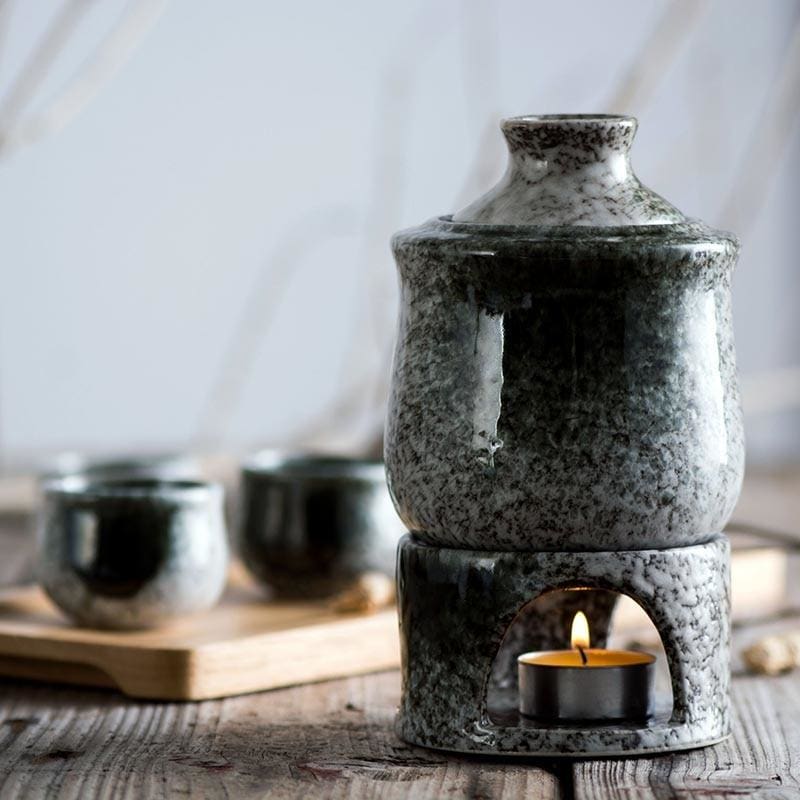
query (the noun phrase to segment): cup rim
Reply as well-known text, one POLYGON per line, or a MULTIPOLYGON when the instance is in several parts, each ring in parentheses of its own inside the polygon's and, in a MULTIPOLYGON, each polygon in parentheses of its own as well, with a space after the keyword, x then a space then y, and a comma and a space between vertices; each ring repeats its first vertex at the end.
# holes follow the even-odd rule
POLYGON ((156 477, 96 478, 90 475, 75 474, 46 480, 43 485, 44 494, 48 497, 55 497, 85 500, 134 499, 171 498, 185 500, 207 498, 222 494, 223 490, 221 484, 200 480, 174 479, 161 479, 156 477))
POLYGON ((248 476, 290 481, 307 480, 337 482, 348 481, 375 482, 386 483, 385 466, 383 460, 324 453, 282 451, 276 450, 262 450, 245 459, 242 465, 242 473, 248 476))

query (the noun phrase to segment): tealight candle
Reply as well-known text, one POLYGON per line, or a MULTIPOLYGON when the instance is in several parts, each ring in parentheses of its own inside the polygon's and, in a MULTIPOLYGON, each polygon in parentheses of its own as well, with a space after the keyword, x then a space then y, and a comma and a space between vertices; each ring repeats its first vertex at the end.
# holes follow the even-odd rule
POLYGON ((655 658, 652 654, 631 651, 591 648, 588 621, 583 612, 577 612, 572 624, 570 650, 546 651, 524 653, 518 657, 519 691, 519 709, 523 715, 550 722, 611 721, 640 721, 653 715, 655 658))

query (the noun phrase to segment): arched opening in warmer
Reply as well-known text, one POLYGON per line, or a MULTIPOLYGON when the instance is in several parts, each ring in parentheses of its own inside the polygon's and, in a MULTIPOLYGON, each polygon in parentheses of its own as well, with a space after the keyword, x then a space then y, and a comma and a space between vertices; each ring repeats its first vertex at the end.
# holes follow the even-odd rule
POLYGON ((517 657, 523 653, 545 650, 571 650, 570 638, 573 620, 578 612, 583 612, 588 619, 592 647, 648 652, 656 657, 655 691, 656 707, 654 721, 670 720, 673 708, 673 697, 669 666, 660 634, 646 611, 630 596, 600 588, 578 587, 564 587, 543 593, 521 607, 507 629, 493 661, 486 688, 486 700, 490 721, 502 725, 516 725, 520 723, 518 688, 517 657))

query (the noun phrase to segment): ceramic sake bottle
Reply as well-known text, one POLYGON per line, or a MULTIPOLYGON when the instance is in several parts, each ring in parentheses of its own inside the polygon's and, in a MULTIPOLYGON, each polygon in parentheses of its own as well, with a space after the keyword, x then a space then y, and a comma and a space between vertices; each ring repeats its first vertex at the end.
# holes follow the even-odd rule
POLYGON ((636 179, 628 155, 637 125, 633 118, 614 116, 544 116, 512 118, 501 123, 509 152, 508 170, 495 188, 455 215, 439 217, 394 236, 393 247, 400 275, 401 307, 385 443, 388 482, 397 509, 408 528, 425 543, 449 547, 497 550, 613 550, 673 547, 705 541, 721 530, 735 506, 743 473, 743 437, 731 320, 730 283, 739 245, 734 237, 688 218, 636 179))

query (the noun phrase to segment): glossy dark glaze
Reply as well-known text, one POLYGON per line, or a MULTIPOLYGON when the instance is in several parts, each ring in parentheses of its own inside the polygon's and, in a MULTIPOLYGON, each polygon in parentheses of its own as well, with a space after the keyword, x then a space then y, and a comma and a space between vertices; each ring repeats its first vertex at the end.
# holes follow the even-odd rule
POLYGON ((155 626, 175 616, 208 608, 216 602, 225 586, 228 552, 222 508, 222 490, 218 486, 194 482, 139 479, 120 481, 89 482, 79 476, 46 483, 39 532, 38 576, 51 599, 75 620, 89 627, 136 628, 155 626))
POLYGON ((268 454, 244 466, 242 474, 239 546, 242 560, 254 576, 281 596, 292 597, 326 596, 339 590, 361 573, 374 570, 393 574, 396 543, 405 530, 398 520, 387 491, 383 463, 340 458, 306 456, 286 457, 268 454))
MULTIPOLYGON (((519 550, 605 550, 676 546, 706 541, 723 528, 738 497, 745 461, 731 317, 730 280, 738 249, 735 237, 690 220, 657 225, 649 216, 638 224, 612 227, 572 223, 563 225, 490 225, 439 218, 396 235, 392 242, 400 276, 401 308, 385 442, 389 486, 403 521, 421 540, 443 546, 519 550)), ((570 221, 580 200, 573 188, 581 182, 570 172, 572 181, 547 211, 570 221)), ((569 122, 564 125, 571 160, 586 141, 585 123, 577 139, 569 122)), ((630 214, 669 207, 641 197, 659 197, 642 189, 630 214)), ((501 190, 472 205, 472 214, 504 206, 501 190)), ((607 145, 612 150, 630 142, 622 135, 607 145)), ((621 215, 626 193, 609 207, 621 215)), ((548 122, 548 146, 557 134, 548 122)), ((600 123, 605 136, 614 121, 600 123)), ((585 185, 598 178, 593 166, 585 185)))

